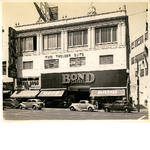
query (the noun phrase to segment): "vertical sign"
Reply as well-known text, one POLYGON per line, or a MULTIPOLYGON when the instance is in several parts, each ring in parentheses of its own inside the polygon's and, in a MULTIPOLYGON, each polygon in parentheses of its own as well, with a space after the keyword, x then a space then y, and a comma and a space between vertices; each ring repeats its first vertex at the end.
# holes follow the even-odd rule
POLYGON ((9 36, 8 34, 9 38, 9 60, 8 73, 8 77, 17 78, 17 41, 16 34, 16 30, 12 29, 14 28, 9 27, 9 36))

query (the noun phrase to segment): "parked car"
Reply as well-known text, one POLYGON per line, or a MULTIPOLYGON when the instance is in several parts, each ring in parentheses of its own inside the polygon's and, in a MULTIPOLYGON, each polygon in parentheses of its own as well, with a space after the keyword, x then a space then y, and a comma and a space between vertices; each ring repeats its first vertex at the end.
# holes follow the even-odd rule
POLYGON ((96 108, 96 106, 95 106, 91 104, 90 104, 88 100, 80 100, 80 102, 78 103, 72 103, 69 107, 71 111, 80 110, 86 109, 86 110, 90 111, 94 111, 96 108))
POLYGON ((16 99, 10 98, 6 99, 3 101, 3 109, 9 107, 13 109, 13 108, 17 108, 19 105, 19 103, 16 99))
POLYGON ((44 108, 44 103, 39 99, 28 99, 27 102, 23 102, 19 104, 19 107, 20 109, 25 108, 26 109, 31 108, 35 110, 35 109, 39 109, 40 110, 43 106, 44 108))
POLYGON ((133 108, 131 103, 127 101, 119 100, 115 101, 114 103, 110 104, 109 103, 105 104, 103 109, 104 109, 105 112, 110 112, 111 110, 118 111, 124 111, 126 113, 130 113, 128 112, 133 111, 136 109, 134 108, 133 108))

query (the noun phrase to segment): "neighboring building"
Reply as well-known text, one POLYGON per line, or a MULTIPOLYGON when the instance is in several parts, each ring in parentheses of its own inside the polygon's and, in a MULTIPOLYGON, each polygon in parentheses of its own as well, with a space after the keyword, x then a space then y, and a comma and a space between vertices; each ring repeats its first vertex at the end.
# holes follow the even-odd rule
POLYGON ((3 90, 3 99, 10 97, 11 93, 12 95, 13 85, 13 79, 8 77, 8 47, 7 49, 3 49, 2 52, 2 76, 3 90))
POLYGON ((36 96, 45 100, 47 107, 51 107, 61 105, 62 101, 65 101, 66 103, 77 102, 82 99, 92 100, 93 98, 100 103, 126 98, 129 99, 129 84, 128 80, 129 74, 129 57, 130 47, 129 34, 128 17, 126 14, 126 9, 121 9, 117 11, 104 13, 100 14, 96 14, 96 10, 94 6, 89 10, 88 15, 80 17, 64 19, 46 23, 42 23, 18 26, 15 29, 17 33, 18 43, 17 77, 16 86, 16 92, 10 97, 25 98, 36 96))
POLYGON ((146 103, 144 102, 148 101, 149 97, 148 84, 148 48, 149 50, 148 44, 149 40, 148 39, 148 28, 146 32, 144 28, 143 34, 142 34, 134 40, 131 43, 130 63, 130 77, 131 95, 130 95, 133 101, 137 104, 138 92, 139 94, 139 101, 140 105, 146 105, 146 103), (137 76, 139 76, 139 93, 137 87, 138 81, 137 76))

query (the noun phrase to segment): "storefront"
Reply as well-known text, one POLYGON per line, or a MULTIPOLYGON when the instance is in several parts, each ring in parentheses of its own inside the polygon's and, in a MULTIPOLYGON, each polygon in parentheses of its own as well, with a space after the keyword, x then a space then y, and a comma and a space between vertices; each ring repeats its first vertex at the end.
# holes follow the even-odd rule
POLYGON ((58 98, 60 101, 64 101, 68 105, 74 102, 78 102, 81 100, 89 100, 89 101, 94 98, 94 100, 96 100, 101 103, 102 101, 106 103, 110 101, 111 102, 118 99, 122 99, 127 96, 126 91, 126 87, 127 77, 126 70, 108 70, 104 71, 100 71, 76 72, 55 73, 41 74, 41 86, 42 92, 37 96, 46 99, 47 102, 51 103, 56 100, 56 102, 58 98))

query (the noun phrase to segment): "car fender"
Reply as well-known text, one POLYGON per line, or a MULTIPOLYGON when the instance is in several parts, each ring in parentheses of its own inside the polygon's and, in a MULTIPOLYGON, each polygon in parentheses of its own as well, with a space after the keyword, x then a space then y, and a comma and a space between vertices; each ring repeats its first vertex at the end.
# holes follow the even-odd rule
POLYGON ((128 106, 125 106, 124 109, 129 108, 127 109, 131 110, 133 109, 128 106))
POLYGON ((90 107, 94 110, 95 109, 93 105, 90 105, 86 108, 89 109, 90 107))
POLYGON ((18 107, 21 106, 25 108, 27 106, 25 104, 21 103, 18 105, 18 107))
POLYGON ((34 106, 38 107, 42 107, 37 104, 33 104, 32 107, 34 106))

